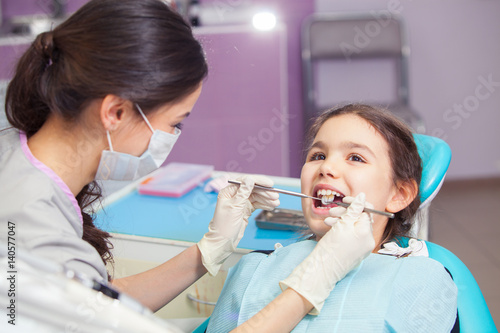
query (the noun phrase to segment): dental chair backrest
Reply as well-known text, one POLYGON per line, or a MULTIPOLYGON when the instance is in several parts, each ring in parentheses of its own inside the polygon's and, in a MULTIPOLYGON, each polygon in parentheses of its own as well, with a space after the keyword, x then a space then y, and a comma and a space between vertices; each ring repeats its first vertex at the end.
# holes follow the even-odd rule
POLYGON ((437 194, 442 186, 443 182, 451 160, 451 150, 448 144, 444 141, 438 138, 421 134, 414 134, 414 139, 417 145, 418 151, 421 158, 423 167, 422 174, 422 178, 420 184, 420 194, 421 202, 420 209, 427 207, 437 194))
POLYGON ((419 189, 421 202, 418 213, 416 215, 410 234, 413 237, 425 240, 428 240, 429 212, 430 203, 438 193, 442 185, 451 160, 451 150, 447 143, 438 138, 420 134, 414 134, 414 139, 417 145, 418 151, 422 161, 423 170, 419 189))

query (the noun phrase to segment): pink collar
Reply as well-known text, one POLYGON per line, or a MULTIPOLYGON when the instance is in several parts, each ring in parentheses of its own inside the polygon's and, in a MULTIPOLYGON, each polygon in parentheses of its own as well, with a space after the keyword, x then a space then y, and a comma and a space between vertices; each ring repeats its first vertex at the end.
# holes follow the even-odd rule
POLYGON ((20 130, 20 137, 21 147, 25 155, 32 164, 36 168, 43 172, 56 183, 59 187, 67 196, 70 201, 73 205, 83 225, 83 220, 80 207, 75 197, 69 188, 64 182, 54 171, 37 159, 34 156, 28 147, 26 133, 20 130))

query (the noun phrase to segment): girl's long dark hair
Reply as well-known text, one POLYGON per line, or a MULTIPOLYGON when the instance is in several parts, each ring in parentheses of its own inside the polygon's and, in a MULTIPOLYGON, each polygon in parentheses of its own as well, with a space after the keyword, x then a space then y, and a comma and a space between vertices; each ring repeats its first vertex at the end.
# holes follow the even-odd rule
MULTIPOLYGON (((190 26, 161 0, 91 0, 60 25, 52 31, 40 34, 19 60, 15 74, 8 87, 6 97, 6 116, 11 125, 27 134, 28 138, 39 130, 50 115, 54 114, 69 122, 78 122, 84 108, 92 101, 113 94, 139 104, 146 114, 153 112, 162 105, 179 100, 196 90, 207 74, 207 66, 202 48, 193 35, 190 26)), ((96 228, 90 214, 83 211, 101 196, 99 186, 94 182, 84 187, 76 197, 81 207, 84 219, 83 239, 95 247, 105 263, 111 259, 109 234, 96 228)))
MULTIPOLYGON (((414 180, 416 184, 420 184, 422 172, 422 162, 410 128, 403 122, 388 111, 371 106, 362 104, 350 104, 337 108, 329 109, 321 114, 314 122, 309 130, 307 138, 308 150, 322 125, 329 119, 333 117, 345 114, 352 114, 361 117, 372 125, 385 139, 389 147, 389 154, 393 176, 392 178, 395 185, 399 182, 410 182, 414 180)), ((414 217, 420 205, 420 197, 418 194, 415 198, 406 208, 395 214, 395 217, 389 220, 384 232, 381 244, 393 240, 398 236, 408 236, 414 222, 414 217)))

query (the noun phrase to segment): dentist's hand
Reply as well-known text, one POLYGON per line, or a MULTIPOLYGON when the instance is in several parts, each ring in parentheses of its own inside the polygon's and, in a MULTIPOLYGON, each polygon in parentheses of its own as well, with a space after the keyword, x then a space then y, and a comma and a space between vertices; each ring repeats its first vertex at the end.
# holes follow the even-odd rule
POLYGON ((361 192, 341 216, 329 217, 325 220, 334 219, 332 228, 323 236, 309 256, 304 259, 285 280, 280 282, 280 286, 283 290, 290 287, 309 301, 314 307, 310 314, 316 315, 320 312, 325 300, 333 289, 336 283, 346 276, 351 270, 357 266, 368 256, 375 246, 375 242, 372 232, 372 220, 369 214, 363 212, 365 205, 365 195, 361 192))
MULTIPOLYGON (((351 217, 346 215, 347 213, 347 208, 341 207, 340 205, 329 210, 330 217, 327 217, 323 222, 328 225, 333 227, 335 223, 337 223, 342 218, 345 222, 347 218, 353 221, 358 218, 356 215, 351 217)), ((345 203, 353 205, 353 204, 358 206, 363 205, 361 209, 368 208, 374 209, 372 204, 364 200, 365 193, 361 193, 356 197, 346 196, 341 200, 345 203), (362 194, 363 198, 359 198, 362 194), (356 203, 353 202, 356 201, 356 203)), ((369 218, 373 224, 373 221, 371 215, 365 212, 364 218, 369 218)))
POLYGON ((214 216, 209 225, 209 230, 197 245, 202 255, 202 262, 212 276, 216 275, 225 259, 235 250, 244 233, 244 231, 248 223, 248 219, 255 209, 271 210, 279 205, 279 194, 273 192, 254 189, 255 184, 272 187, 274 182, 267 177, 261 176, 245 176, 240 179, 241 185, 232 184, 222 189, 219 193, 214 216))

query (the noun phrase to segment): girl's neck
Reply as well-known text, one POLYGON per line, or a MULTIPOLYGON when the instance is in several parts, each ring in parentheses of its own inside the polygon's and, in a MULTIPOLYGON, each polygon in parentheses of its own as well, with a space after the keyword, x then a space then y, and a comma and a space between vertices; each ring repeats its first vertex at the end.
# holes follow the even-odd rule
POLYGON ((55 172, 65 183, 75 196, 80 192, 82 188, 93 180, 98 166, 103 146, 103 136, 95 133, 89 133, 77 124, 71 124, 55 116, 49 117, 40 130, 28 139, 28 145, 32 153, 37 159, 55 172))

